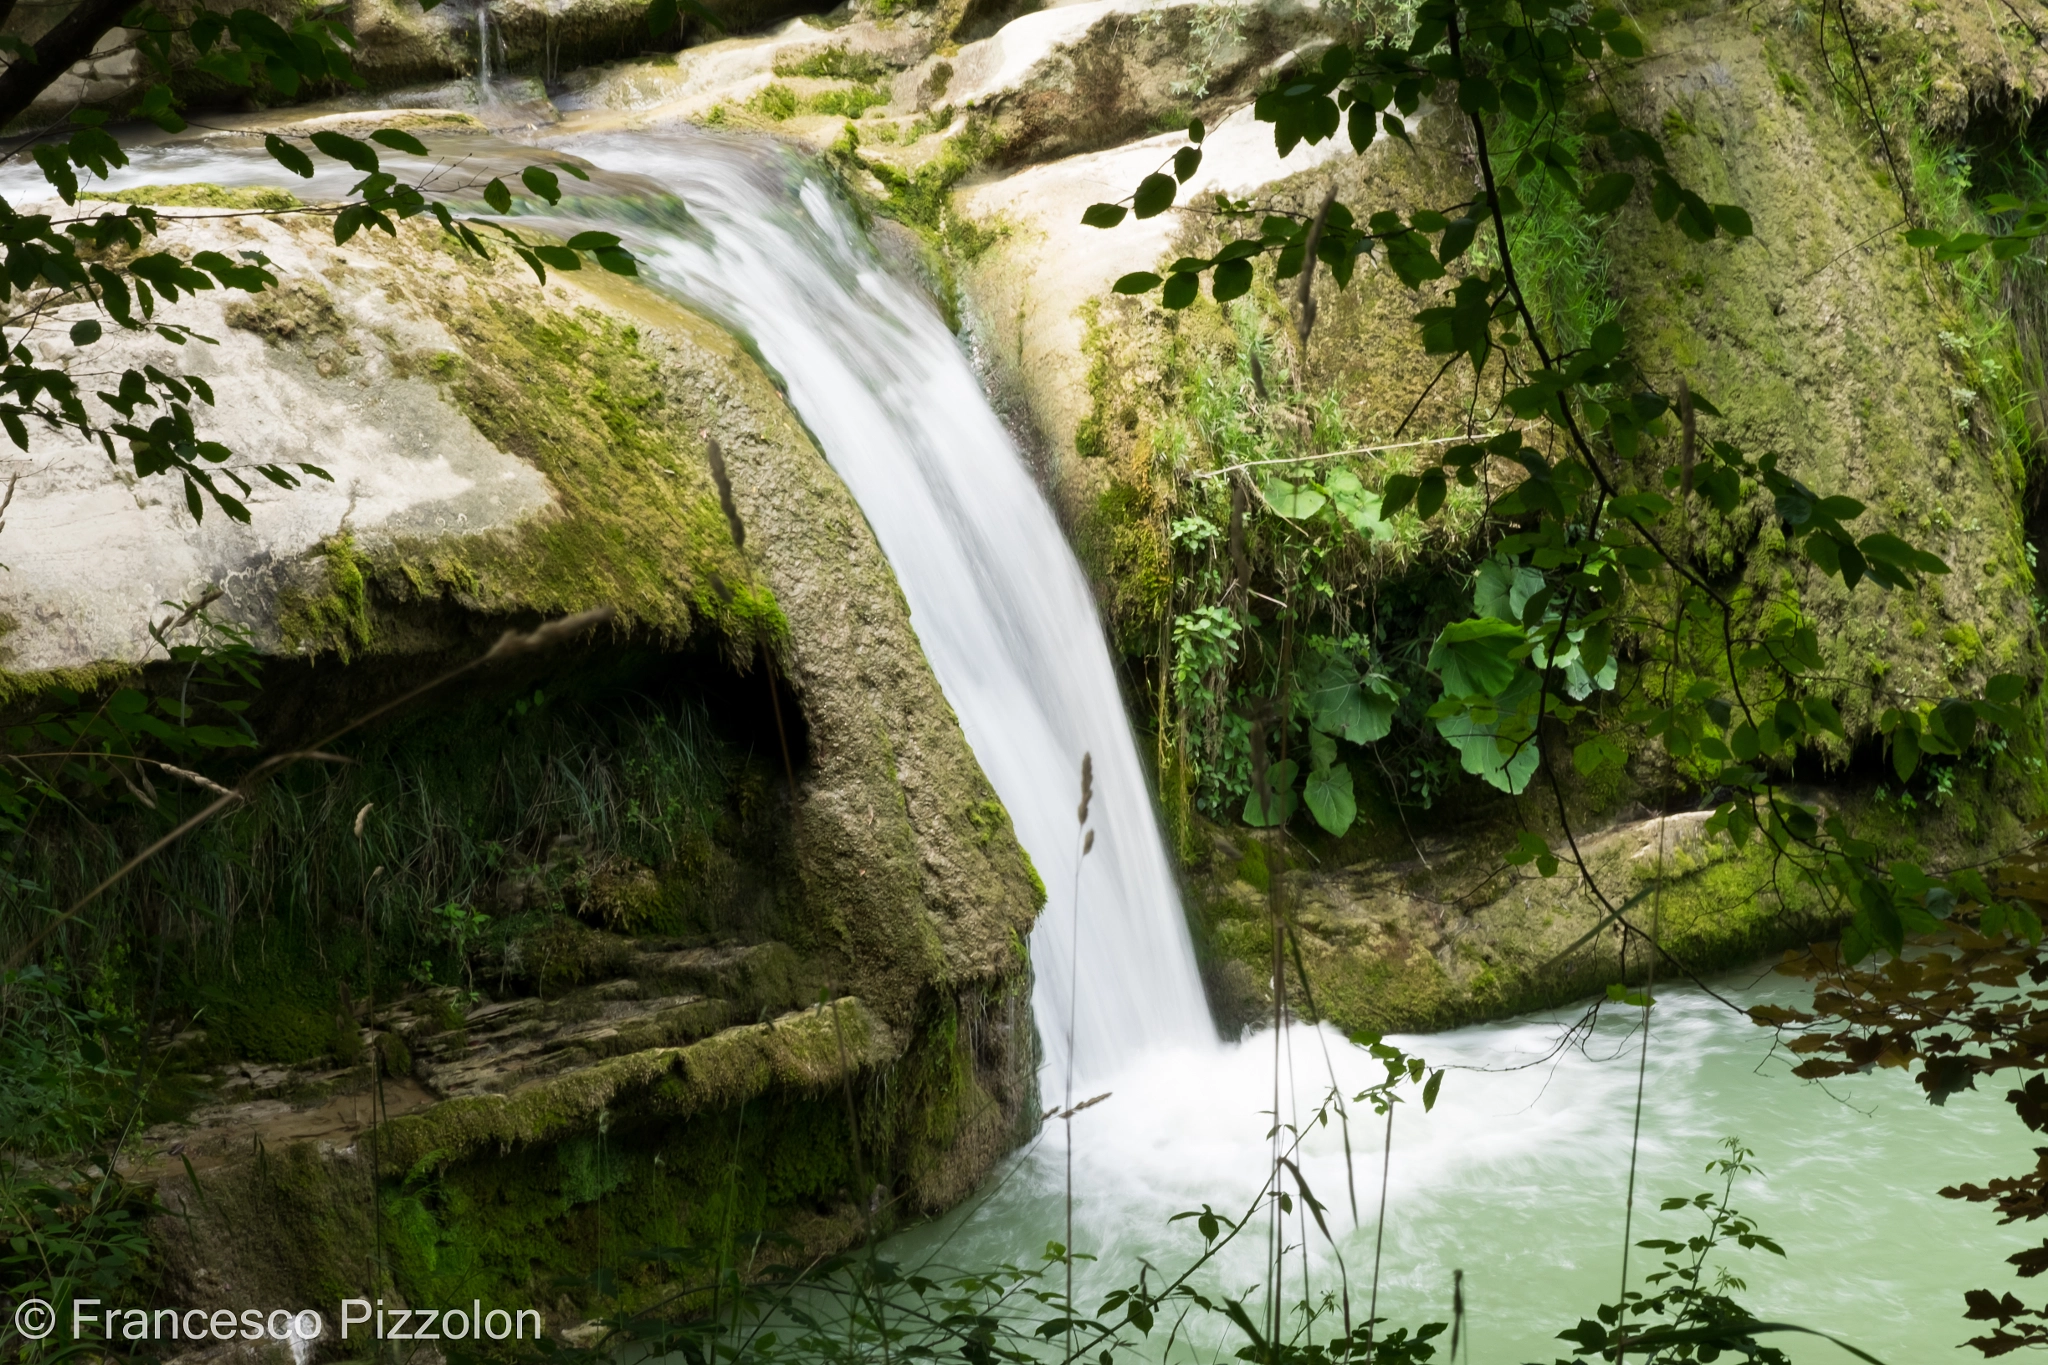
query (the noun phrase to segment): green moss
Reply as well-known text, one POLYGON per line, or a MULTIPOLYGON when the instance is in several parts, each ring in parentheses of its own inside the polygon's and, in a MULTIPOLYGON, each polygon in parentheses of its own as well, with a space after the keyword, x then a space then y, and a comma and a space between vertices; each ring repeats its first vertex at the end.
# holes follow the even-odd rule
POLYGON ((442 317, 462 347, 463 361, 446 372, 449 393, 487 439, 541 468, 558 494, 561 515, 540 518, 509 534, 397 548, 390 577, 396 590, 449 595, 475 608, 564 613, 603 603, 667 640, 682 641, 702 624, 723 635, 735 659, 750 659, 762 645, 779 652, 789 625, 772 593, 734 542, 710 480, 701 430, 707 419, 699 396, 666 389, 658 357, 648 351, 635 327, 594 309, 547 313, 503 297, 463 309, 443 308, 442 317))
POLYGON ((1246 851, 1236 866, 1236 874, 1238 878, 1252 886, 1262 894, 1268 892, 1271 884, 1264 843, 1255 839, 1247 841, 1246 851))
POLYGON ((845 44, 835 44, 812 52, 796 60, 778 57, 773 68, 776 75, 849 80, 865 84, 877 83, 893 73, 893 67, 869 52, 850 52, 845 44))
POLYGON ((1033 900, 1034 910, 1042 910, 1047 902, 1047 892, 1044 884, 1029 856, 1028 851, 1023 850, 1020 846, 1025 872, 1028 878, 1033 900))
MULTIPOLYGON (((882 184, 887 197, 875 206, 877 211, 915 230, 921 239, 934 274, 940 306, 949 326, 957 331, 960 324, 958 285, 951 261, 975 262, 1001 235, 1001 229, 984 227, 951 210, 952 186, 999 152, 1001 141, 986 118, 970 115, 962 131, 945 140, 938 153, 908 172, 885 161, 860 156, 858 134, 851 122, 831 153, 849 173, 843 180, 859 194, 867 173, 882 184)), ((920 125, 913 125, 907 140, 916 140, 920 125)))
POLYGON ((1009 830, 1009 816, 1000 801, 991 796, 968 807, 968 819, 975 830, 977 843, 986 848, 997 837, 1009 830))
POLYGON ((887 91, 865 86, 857 86, 849 89, 825 91, 806 97, 802 102, 804 112, 855 119, 861 118, 869 109, 885 105, 891 100, 887 91))
POLYGON ((384 1032, 377 1035, 375 1045, 378 1061, 384 1075, 402 1078, 411 1075, 413 1068, 413 1058, 406 1040, 397 1032, 384 1032))
POLYGON ((775 121, 782 121, 792 117, 797 113, 799 106, 798 97, 790 87, 779 82, 772 82, 747 101, 747 108, 775 121))
POLYGON ((1950 664, 1956 670, 1967 670, 1984 654, 1984 645, 1976 626, 1967 621, 1942 631, 1942 641, 1948 647, 1950 664))
POLYGON ((229 985, 210 987, 198 991, 199 1021, 208 1031, 208 1052, 224 1060, 229 1058, 295 1065, 335 1053, 341 1032, 330 998, 323 1000, 319 983, 301 979, 269 979, 255 977, 229 985))
POLYGON ((1075 451, 1078 456, 1088 459, 1100 459, 1107 453, 1102 415, 1098 408, 1092 410, 1076 427, 1074 442, 1075 451))
POLYGON ((326 653, 336 655, 345 663, 372 643, 373 629, 368 593, 367 560, 358 552, 351 534, 343 533, 321 543, 314 556, 322 583, 314 592, 291 586, 280 593, 277 620, 286 649, 308 655, 326 653))
POLYGON ((182 184, 141 186, 123 190, 81 190, 80 199, 174 208, 196 208, 230 210, 286 211, 303 207, 302 201, 288 191, 272 186, 226 187, 210 183, 196 182, 182 184))

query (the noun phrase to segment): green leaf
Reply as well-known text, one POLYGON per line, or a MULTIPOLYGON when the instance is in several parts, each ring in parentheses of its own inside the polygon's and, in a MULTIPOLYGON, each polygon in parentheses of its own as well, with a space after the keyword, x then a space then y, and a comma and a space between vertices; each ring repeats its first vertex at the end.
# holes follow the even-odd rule
POLYGON ((376 172, 380 167, 376 152, 364 142, 330 129, 325 129, 313 133, 310 138, 314 146, 324 154, 367 174, 376 172))
POLYGON ((1625 762, 1625 754, 1615 743, 1602 734, 1574 746, 1573 758, 1574 766, 1582 775, 1591 776, 1602 768, 1610 766, 1619 767, 1625 762))
POLYGON ((1273 478, 1267 480, 1261 489, 1262 498, 1281 516, 1292 520, 1300 520, 1313 515, 1325 505, 1327 497, 1310 483, 1298 484, 1283 479, 1273 478))
POLYGON ((74 345, 82 346, 89 345, 99 340, 102 334, 102 324, 93 319, 84 319, 72 324, 69 330, 70 339, 74 345))
POLYGON ((1133 272, 1119 277, 1113 285, 1113 292, 1120 294, 1131 295, 1148 293, 1162 283, 1162 278, 1158 275, 1147 272, 1133 272))
POLYGON ((1212 282, 1213 297, 1219 302, 1226 302, 1248 293, 1252 285, 1254 273, 1252 263, 1249 259, 1236 259, 1222 262, 1215 267, 1212 282))
POLYGON ((1416 499, 1417 515, 1425 521, 1434 516, 1444 503, 1447 495, 1446 475, 1441 467, 1427 469, 1421 476, 1416 499))
POLYGON ((1128 211, 1126 207, 1120 204, 1108 203, 1094 203, 1085 210, 1081 220, 1083 225, 1105 229, 1117 227, 1127 215, 1128 211))
POLYGON ((1198 145, 1203 142, 1205 134, 1205 126, 1203 120, 1199 118, 1194 118, 1189 122, 1186 132, 1186 137, 1190 142, 1198 145))
POLYGON ((1612 172, 1597 177, 1588 182, 1581 196, 1581 203, 1586 212, 1595 216, 1604 216, 1619 210, 1627 201, 1635 187, 1635 177, 1627 172, 1612 172))
POLYGON ((1141 181, 1133 197, 1132 213, 1135 217, 1142 220, 1157 216, 1173 205, 1179 184, 1172 176, 1161 173, 1152 173, 1141 181))
POLYGON ((76 203, 78 188, 76 175, 60 145, 45 143, 33 147, 32 155, 47 182, 56 190, 66 204, 76 203))
POLYGON ((1644 54, 1644 46, 1640 37, 1625 28, 1616 28, 1605 35, 1608 46, 1619 56, 1632 60, 1641 58, 1644 54))
POLYGON ((1721 230, 1736 238, 1747 238, 1755 235, 1750 215, 1738 205, 1716 204, 1712 206, 1713 218, 1721 230))
POLYGON ((1270 804, 1262 805, 1255 785, 1247 797, 1243 814, 1244 822, 1255 827, 1266 828, 1284 825, 1292 816, 1297 808, 1297 799, 1293 787, 1299 768, 1293 759, 1271 763, 1266 774, 1270 804))
POLYGON ((1311 725, 1318 731, 1360 744, 1374 743, 1390 733, 1400 694, 1392 683, 1379 675, 1362 676, 1354 663, 1340 655, 1330 655, 1302 694, 1311 725))
POLYGON ((1900 726, 1894 733, 1892 743, 1892 755, 1895 772, 1901 782, 1908 781, 1918 766, 1921 752, 1917 722, 1900 726))
POLYGON ((1357 813, 1352 774, 1347 765, 1336 763, 1323 770, 1311 773, 1305 785, 1304 800, 1317 823, 1331 835, 1341 837, 1352 827, 1357 813))
POLYGON ((1173 175, 1179 182, 1184 183, 1190 179, 1200 167, 1202 156, 1200 149, 1195 147, 1185 147, 1177 151, 1173 159, 1173 175))
POLYGON ((428 149, 413 135, 398 129, 380 129, 369 134, 371 140, 387 147, 416 156, 428 156, 428 149))
POLYGON ((509 188, 503 183, 502 179, 494 178, 485 187, 483 193, 486 202, 493 211, 502 214, 509 213, 512 205, 512 197, 509 188))
POLYGON ((1474 573, 1473 606, 1479 615, 1499 621, 1520 623, 1529 600, 1546 585, 1543 575, 1538 569, 1518 565, 1497 556, 1482 563, 1474 573))
POLYGON ((262 140, 262 148, 270 154, 270 159, 297 176, 312 177, 314 160, 275 133, 268 133, 262 140))
POLYGON ((1846 738, 1842 720, 1838 710, 1832 702, 1824 698, 1808 698, 1804 704, 1804 710, 1813 729, 1835 734, 1837 737, 1846 738))
POLYGON ((521 181, 530 192, 552 205, 557 204, 561 197, 559 178, 553 172, 539 166, 528 166, 521 171, 521 181))
POLYGON ((570 238, 566 244, 571 250, 593 252, 606 249, 617 249, 620 245, 620 240, 615 234, 599 231, 584 231, 576 234, 570 238))
POLYGON ((1198 294, 1200 275, 1193 272, 1175 272, 1168 279, 1162 291, 1161 302, 1167 309, 1184 309, 1194 302, 1198 294))
POLYGON ((1355 474, 1347 469, 1337 469, 1326 478, 1323 486, 1336 512, 1367 541, 1390 541, 1394 538, 1392 529, 1381 515, 1381 496, 1365 489, 1355 474))
POLYGON ((1439 240, 1437 255, 1439 262, 1446 265, 1460 257, 1471 247, 1479 226, 1479 220, 1469 217, 1463 217, 1453 221, 1447 226, 1439 240))
POLYGON ((1524 630, 1517 624, 1486 618, 1477 618, 1446 625, 1431 649, 1427 667, 1440 676, 1447 694, 1462 696, 1495 696, 1506 691, 1521 671, 1517 652, 1526 642, 1524 630))

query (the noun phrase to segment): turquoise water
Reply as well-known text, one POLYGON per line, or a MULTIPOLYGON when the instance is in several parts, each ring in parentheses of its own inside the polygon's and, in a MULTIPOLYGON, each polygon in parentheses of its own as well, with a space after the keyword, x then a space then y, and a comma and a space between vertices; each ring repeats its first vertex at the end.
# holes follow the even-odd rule
MULTIPOLYGON (((1658 1212, 1659 1199, 1710 1188, 1702 1169, 1725 1136, 1740 1135, 1763 1173, 1739 1183, 1733 1201, 1786 1249, 1786 1258, 1732 1249, 1720 1262, 1751 1286, 1737 1297, 1764 1319, 1793 1321, 1839 1335, 1888 1362, 1982 1359, 1958 1345, 1975 1331, 1961 1316, 1965 1288, 2024 1291, 2002 1259, 2028 1242, 2024 1229, 2001 1228, 1986 1208, 1939 1198, 1942 1185, 2020 1171, 2032 1165, 2029 1136, 1996 1093, 1967 1093, 1933 1109, 1907 1077, 1891 1071, 1819 1085, 1794 1079, 1772 1036, 1693 987, 1660 993, 1646 1069, 1634 1236, 1682 1239, 1701 1229, 1698 1215, 1658 1212)), ((1451 1071, 1433 1113, 1405 1105, 1395 1120, 1380 1292, 1381 1313, 1397 1324, 1448 1318, 1453 1270, 1464 1270, 1472 1361, 1550 1361, 1565 1353, 1555 1334, 1616 1296, 1621 1277, 1621 1227, 1638 1072, 1638 1011, 1609 1006, 1582 1045, 1554 1051, 1576 1010, 1396 1041, 1451 1071)), ((1102 1258, 1082 1273, 1090 1293, 1135 1279, 1140 1258, 1163 1272, 1185 1265, 1200 1243, 1191 1223, 1165 1220, 1204 1202, 1239 1212, 1255 1197, 1266 1167, 1276 1052, 1270 1030, 1236 1045, 1150 1056, 1114 1080, 1110 1099, 1073 1119, 1076 1250, 1102 1258)), ((897 1240, 897 1257, 966 1266, 1012 1260, 1063 1235, 1064 1137, 1055 1123, 968 1209, 897 1240)), ((1381 1121, 1367 1113, 1351 1124, 1360 1221, 1352 1226, 1341 1137, 1333 1126, 1305 1141, 1302 1168, 1330 1212, 1360 1317, 1370 1281, 1381 1165, 1381 1121)), ((1294 1027, 1279 1050, 1283 1113, 1305 1116, 1329 1089, 1324 1047, 1348 1095, 1381 1073, 1338 1036, 1294 1027)), ((1267 1238, 1261 1228, 1224 1256, 1207 1286, 1239 1294, 1261 1283, 1267 1238)), ((1798 999, 1798 983, 1755 973, 1714 983, 1717 991, 1743 1004, 1798 999)), ((1823 1340, 1777 1338, 1802 1363, 1853 1359, 1823 1340)), ((1309 1272, 1319 1288, 1334 1286, 1334 1261, 1310 1224, 1309 1272)), ((1657 1257, 1634 1253, 1634 1287, 1657 1257)))

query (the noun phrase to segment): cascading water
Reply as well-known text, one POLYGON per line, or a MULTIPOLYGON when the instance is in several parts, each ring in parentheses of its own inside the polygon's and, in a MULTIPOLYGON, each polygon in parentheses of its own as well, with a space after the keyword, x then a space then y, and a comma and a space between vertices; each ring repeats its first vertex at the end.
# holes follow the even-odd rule
POLYGON ((696 231, 628 234, 648 277, 750 336, 865 512, 910 604, 912 622, 944 692, 1048 890, 1048 904, 1032 936, 1035 1011, 1045 1049, 1047 1095, 1058 1095, 1067 1075, 1066 1024, 1072 1007, 1076 1081, 1098 1082, 1130 1059, 1163 1046, 1214 1043, 1191 943, 1091 591, 1053 515, 987 400, 968 360, 927 299, 883 267, 845 209, 793 157, 710 137, 686 134, 596 137, 564 145, 595 164, 643 178, 687 203, 696 231), (1094 755, 1096 843, 1084 861, 1076 815, 1083 753, 1094 755))
POLYGON ((495 103, 495 97, 492 56, 493 37, 490 20, 490 0, 476 0, 476 25, 478 37, 477 100, 480 107, 495 103))

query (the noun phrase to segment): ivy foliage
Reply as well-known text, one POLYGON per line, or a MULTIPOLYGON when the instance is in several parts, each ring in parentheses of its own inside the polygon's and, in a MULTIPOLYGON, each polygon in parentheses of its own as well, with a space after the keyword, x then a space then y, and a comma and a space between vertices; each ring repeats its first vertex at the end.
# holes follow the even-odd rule
MULTIPOLYGON (((1708 831, 1742 845, 1761 838, 1846 920, 1845 956, 1901 952, 1908 927, 1989 894, 1971 875, 1902 883, 1877 845, 1782 785, 1801 749, 1847 741, 1811 622, 1794 610, 1751 614, 1690 555, 1692 525, 1766 501, 1789 547, 1852 592, 1914 591, 1950 569, 1939 557, 1875 523, 1860 500, 1810 488, 1771 451, 1752 453, 1716 433, 1710 396, 1655 382, 1636 366, 1626 326, 1608 319, 1577 347, 1550 337, 1521 287, 1508 223, 1541 193, 1563 193, 1596 218, 1638 202, 1685 239, 1739 250, 1755 229, 1741 206, 1711 202, 1680 179, 1657 132, 1633 126, 1602 91, 1600 69, 1642 56, 1642 40, 1621 10, 1544 0, 1423 0, 1408 40, 1328 49, 1317 66, 1285 73, 1255 104, 1282 154, 1342 136, 1360 153, 1381 137, 1401 140, 1424 101, 1458 110, 1475 148, 1480 184, 1464 201, 1401 213, 1327 200, 1313 214, 1218 199, 1219 220, 1251 227, 1215 253, 1124 276, 1115 288, 1183 309, 1206 287, 1219 302, 1246 295, 1259 267, 1298 289, 1301 343, 1314 327, 1313 272, 1320 263, 1341 288, 1371 259, 1426 295, 1411 318, 1421 350, 1471 378, 1478 435, 1438 445, 1374 489, 1273 480, 1262 496, 1283 518, 1369 514, 1371 526, 1439 516, 1454 487, 1484 489, 1496 538, 1475 583, 1471 614, 1442 626, 1425 663, 1437 691, 1426 712, 1470 772, 1517 795, 1538 779, 1547 735, 1588 775, 1622 764, 1626 752, 1591 701, 1615 684, 1624 651, 1640 679, 1618 720, 1663 747, 1702 790, 1717 793, 1708 831)), ((2024 679, 2003 674, 1980 696, 1915 696, 1870 683, 1883 743, 1902 778, 1928 754, 1961 754, 1986 726, 2021 735, 2024 679)), ((1288 673, 1271 699, 1247 709, 1254 794, 1245 814, 1256 825, 1287 820, 1299 763, 1266 753, 1265 725, 1294 713, 1288 673)), ((1083 221, 1104 228, 1165 212, 1200 165, 1206 129, 1192 122, 1183 147, 1122 201, 1090 206, 1083 221)), ((1548 873, 1568 863, 1590 879, 1568 830, 1562 851, 1529 832, 1512 858, 1548 873)), ((1328 829, 1344 825, 1340 781, 1311 761, 1309 804, 1328 829)), ((1219 608, 1249 622, 1249 583, 1239 567, 1219 608)), ((2022 218, 2014 232, 2041 231, 2047 211, 2022 218)), ((2019 910, 2013 922, 2038 938, 2039 924, 2019 910)), ((1311 733, 1330 734, 1312 707, 1311 733)))

